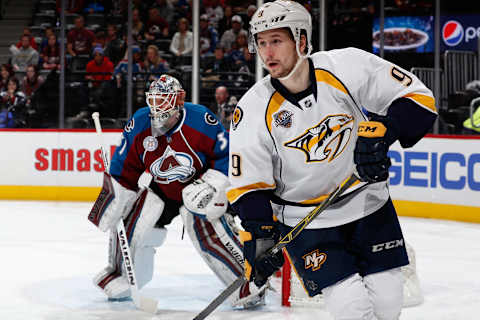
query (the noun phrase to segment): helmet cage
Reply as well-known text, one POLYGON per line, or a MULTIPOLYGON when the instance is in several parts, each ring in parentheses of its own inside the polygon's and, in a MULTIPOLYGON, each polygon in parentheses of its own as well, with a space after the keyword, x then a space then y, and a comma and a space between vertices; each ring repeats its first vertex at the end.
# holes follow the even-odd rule
POLYGON ((178 100, 179 95, 183 96, 185 92, 176 78, 166 75, 162 75, 159 79, 154 81, 150 86, 149 90, 146 94, 146 103, 150 109, 150 113, 153 122, 156 126, 160 127, 166 124, 170 118, 179 112, 182 107, 178 100))

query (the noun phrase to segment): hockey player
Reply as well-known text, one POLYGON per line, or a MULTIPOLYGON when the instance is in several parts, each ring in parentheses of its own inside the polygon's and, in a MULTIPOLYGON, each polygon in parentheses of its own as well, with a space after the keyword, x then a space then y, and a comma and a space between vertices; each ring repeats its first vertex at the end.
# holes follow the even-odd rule
MULTIPOLYGON (((134 262, 138 285, 141 288, 152 279, 155 249, 163 244, 167 231, 166 227, 176 215, 181 215, 184 227, 200 255, 222 282, 228 285, 243 273, 243 255, 233 217, 227 213, 227 201, 226 197, 229 138, 228 133, 213 114, 203 106, 184 102, 185 92, 176 78, 168 75, 162 75, 150 85, 146 98, 148 106, 138 110, 124 128, 121 141, 112 158, 109 173, 104 174, 103 188, 88 218, 103 231, 114 230, 119 220, 123 219, 134 262), (149 187, 137 185, 143 172, 149 172, 151 179, 149 187)), ((112 300, 121 300, 130 297, 129 285, 122 269, 122 257, 119 247, 116 232, 111 231, 108 264, 94 279, 94 283, 112 300)), ((265 288, 258 289, 253 285, 243 287, 231 297, 232 304, 247 307, 255 306, 264 302, 265 288)))
POLYGON ((327 308, 335 319, 389 320, 398 319, 402 305, 403 278, 400 267, 409 264, 403 236, 389 193, 387 181, 390 162, 387 153, 390 145, 397 141, 404 147, 411 147, 427 133, 437 116, 432 93, 415 76, 401 68, 372 54, 353 48, 311 53, 311 17, 302 5, 292 1, 278 0, 260 6, 250 21, 250 47, 258 53, 269 75, 258 82, 242 97, 234 111, 230 134, 230 153, 228 198, 242 220, 246 277, 260 287, 283 262, 283 255, 268 256, 265 251, 302 219, 338 185, 356 171, 362 182, 355 184, 335 203, 315 219, 286 249, 288 255, 310 297, 323 292, 327 308))

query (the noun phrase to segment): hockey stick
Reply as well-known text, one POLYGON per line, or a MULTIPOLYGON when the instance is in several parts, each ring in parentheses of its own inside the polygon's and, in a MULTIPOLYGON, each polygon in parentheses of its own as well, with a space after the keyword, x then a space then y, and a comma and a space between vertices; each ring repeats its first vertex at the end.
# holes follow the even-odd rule
MULTIPOLYGON (((289 232, 278 242, 273 247, 269 249, 267 253, 273 255, 277 253, 297 237, 305 227, 309 224, 321 213, 328 207, 346 190, 355 183, 359 179, 353 174, 338 186, 329 195, 321 204, 316 207, 306 216, 289 232)), ((204 309, 192 320, 203 320, 231 295, 236 290, 248 281, 243 274, 241 275, 218 296, 204 309)))
MULTIPOLYGON (((123 219, 120 219, 116 227, 118 237, 125 270, 128 282, 129 283, 133 302, 137 308, 150 313, 155 314, 157 310, 157 301, 153 299, 141 296, 139 293, 133 261, 124 224, 123 219)), ((101 152, 104 165, 104 169, 107 173, 109 169, 109 160, 104 146, 102 130, 99 118, 99 112, 93 112, 92 117, 94 122, 97 135, 100 141, 101 152)))

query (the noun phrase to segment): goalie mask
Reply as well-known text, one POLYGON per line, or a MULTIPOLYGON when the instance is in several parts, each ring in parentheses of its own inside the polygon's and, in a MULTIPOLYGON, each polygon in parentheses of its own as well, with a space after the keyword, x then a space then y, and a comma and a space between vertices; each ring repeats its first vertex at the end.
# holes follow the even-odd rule
POLYGON ((185 93, 179 81, 174 77, 167 75, 161 75, 159 78, 151 83, 149 89, 146 93, 146 102, 150 109, 150 112, 152 128, 156 130, 160 134, 164 134, 174 126, 180 117, 180 112, 183 108, 185 93))
POLYGON ((258 52, 256 37, 257 34, 264 31, 283 28, 288 28, 293 36, 296 46, 296 50, 299 58, 296 65, 288 75, 280 80, 287 79, 297 68, 301 60, 306 58, 311 55, 312 47, 311 43, 312 25, 311 16, 307 10, 300 4, 294 1, 282 0, 266 3, 257 9, 250 21, 249 44, 248 42, 249 51, 252 53, 258 52), (300 52, 300 42, 302 30, 306 36, 306 43, 307 53, 300 52))

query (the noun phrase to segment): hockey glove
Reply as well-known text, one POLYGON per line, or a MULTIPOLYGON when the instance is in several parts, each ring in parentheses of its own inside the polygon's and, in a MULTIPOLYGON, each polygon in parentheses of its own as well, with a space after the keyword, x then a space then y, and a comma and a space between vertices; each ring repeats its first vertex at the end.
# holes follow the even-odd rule
POLYGON ((390 158, 386 155, 390 145, 397 140, 396 133, 389 127, 387 118, 375 115, 372 119, 374 121, 360 122, 358 129, 358 138, 356 143, 356 147, 354 151, 354 160, 359 177, 362 181, 369 182, 379 182, 388 179, 388 171, 391 164, 390 158))
POLYGON ((284 260, 282 252, 280 250, 277 254, 271 255, 267 253, 268 249, 274 246, 280 237, 276 222, 250 221, 245 221, 242 224, 246 231, 240 231, 240 237, 244 244, 245 277, 250 281, 253 281, 258 288, 262 287, 267 281, 270 276, 283 266, 284 260))

